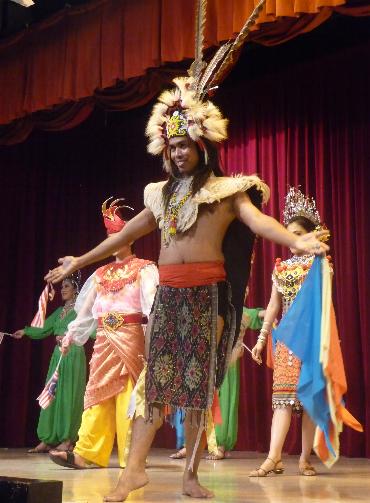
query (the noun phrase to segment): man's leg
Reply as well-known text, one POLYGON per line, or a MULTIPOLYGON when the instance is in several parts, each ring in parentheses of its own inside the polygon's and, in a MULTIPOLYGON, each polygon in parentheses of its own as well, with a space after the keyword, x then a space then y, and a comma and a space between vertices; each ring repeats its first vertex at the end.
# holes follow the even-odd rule
MULTIPOLYGON (((189 419, 194 419, 195 415, 193 411, 193 417, 190 418, 191 414, 187 414, 185 421, 185 428, 186 450, 187 458, 185 470, 183 476, 183 494, 197 498, 213 498, 213 493, 201 485, 198 480, 198 469, 201 457, 205 447, 206 440, 204 432, 203 433, 194 457, 194 461, 192 469, 189 470, 189 468, 197 438, 199 428, 203 428, 204 424, 204 418, 201 417, 201 413, 197 413, 196 421, 192 421, 189 419), (193 422, 198 426, 192 426, 193 422)), ((224 325, 224 321, 222 317, 218 316, 217 323, 217 344, 219 343, 222 333, 224 325)))
POLYGON ((186 415, 185 422, 186 452, 186 464, 183 476, 183 494, 196 498, 213 498, 213 493, 201 485, 198 480, 198 469, 201 457, 203 453, 206 443, 206 438, 204 430, 195 455, 192 469, 189 469, 189 467, 196 443, 199 429, 203 427, 204 418, 203 418, 201 413, 192 412, 186 415))
POLYGON ((115 489, 112 493, 103 499, 107 502, 116 502, 125 501, 130 492, 144 486, 148 483, 148 477, 145 471, 146 461, 148 454, 156 432, 160 426, 162 421, 160 419, 152 422, 146 421, 140 416, 134 420, 132 433, 132 437, 129 455, 126 468, 122 473, 115 489))

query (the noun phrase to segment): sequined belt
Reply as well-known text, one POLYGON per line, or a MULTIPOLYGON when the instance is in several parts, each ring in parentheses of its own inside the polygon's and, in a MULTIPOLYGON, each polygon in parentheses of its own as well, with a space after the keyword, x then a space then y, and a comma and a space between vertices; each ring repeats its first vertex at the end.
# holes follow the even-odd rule
POLYGON ((103 316, 98 318, 98 328, 107 328, 111 330, 116 330, 124 324, 147 324, 147 317, 140 313, 131 313, 127 314, 115 312, 109 312, 103 316))

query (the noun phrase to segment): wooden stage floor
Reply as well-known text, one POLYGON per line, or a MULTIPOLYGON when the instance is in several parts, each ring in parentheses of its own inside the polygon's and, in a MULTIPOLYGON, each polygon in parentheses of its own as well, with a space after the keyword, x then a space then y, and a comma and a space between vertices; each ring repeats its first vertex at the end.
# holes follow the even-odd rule
MULTIPOLYGON (((222 461, 202 461, 200 473, 200 481, 215 492, 215 498, 209 501, 220 503, 257 503, 261 502, 272 503, 356 503, 370 501, 370 460, 343 458, 329 471, 314 458, 314 463, 319 472, 318 477, 304 477, 297 474, 297 456, 285 456, 284 461, 286 472, 282 475, 270 475, 266 478, 252 479, 248 478, 248 472, 258 466, 263 459, 263 454, 234 452, 232 457, 222 461)), ((6 476, 63 480, 63 503, 93 503, 102 502, 102 495, 107 494, 114 486, 120 471, 117 467, 117 456, 112 456, 111 467, 107 469, 71 470, 59 467, 51 462, 46 454, 30 455, 22 449, 0 449, 0 474, 6 476)), ((180 487, 183 461, 173 461, 168 458, 170 451, 162 449, 154 449, 149 457, 148 472, 151 481, 146 487, 131 494, 127 501, 139 503, 173 503, 191 500, 180 494, 180 487)))

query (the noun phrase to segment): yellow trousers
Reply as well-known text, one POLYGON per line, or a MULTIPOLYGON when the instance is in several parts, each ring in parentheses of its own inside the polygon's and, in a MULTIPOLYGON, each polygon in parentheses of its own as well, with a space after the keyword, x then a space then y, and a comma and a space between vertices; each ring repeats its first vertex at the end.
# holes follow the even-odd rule
POLYGON ((113 448, 115 437, 117 435, 118 452, 119 464, 123 469, 126 465, 126 461, 129 445, 131 433, 131 420, 127 418, 127 412, 131 394, 133 389, 133 384, 130 378, 127 377, 125 389, 115 396, 89 408, 84 411, 82 416, 82 420, 78 435, 78 441, 73 451, 82 457, 88 462, 104 467, 108 466, 110 456, 113 448))

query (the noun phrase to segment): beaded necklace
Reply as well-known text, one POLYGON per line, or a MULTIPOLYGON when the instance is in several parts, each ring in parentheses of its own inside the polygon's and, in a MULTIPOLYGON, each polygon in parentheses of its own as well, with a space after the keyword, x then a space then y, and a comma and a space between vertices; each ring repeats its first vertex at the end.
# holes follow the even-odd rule
POLYGON ((192 177, 180 182, 174 192, 171 196, 164 216, 163 231, 163 239, 165 246, 169 245, 170 241, 177 233, 177 228, 178 216, 182 208, 186 202, 191 196, 192 192, 190 188, 192 183, 192 177), (186 193, 185 193, 178 202, 178 196, 187 189, 186 193))
POLYGON ((103 266, 96 271, 96 277, 97 287, 106 293, 113 292, 117 292, 123 289, 123 287, 136 281, 139 270, 143 267, 143 261, 136 259, 136 255, 131 255, 120 261, 116 261, 103 266))
POLYGON ((282 294, 283 308, 283 314, 287 311, 296 296, 302 285, 312 264, 315 255, 306 255, 300 256, 294 255, 289 259, 283 261, 279 258, 276 259, 276 264, 272 279, 278 291, 282 294))
POLYGON ((73 302, 69 304, 65 304, 62 309, 60 316, 60 319, 64 319, 73 308, 74 308, 75 303, 73 300, 73 302))

